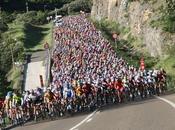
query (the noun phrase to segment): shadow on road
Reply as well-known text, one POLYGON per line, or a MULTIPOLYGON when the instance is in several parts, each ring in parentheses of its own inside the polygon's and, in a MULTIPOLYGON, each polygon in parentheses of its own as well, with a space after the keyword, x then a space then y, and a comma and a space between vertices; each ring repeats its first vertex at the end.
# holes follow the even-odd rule
MULTIPOLYGON (((127 107, 135 105, 139 105, 151 102, 156 102, 157 100, 158 99, 154 96, 150 97, 143 99, 142 100, 138 98, 134 101, 127 101, 123 103, 108 104, 100 107, 96 109, 100 110, 100 112, 111 110, 118 109, 120 109, 124 107, 127 107)), ((37 124, 49 122, 59 120, 65 120, 71 118, 76 118, 81 116, 85 116, 93 112, 91 111, 83 111, 85 112, 80 112, 76 113, 71 116, 69 115, 67 115, 63 117, 56 118, 52 120, 46 119, 48 120, 42 120, 37 122, 31 121, 25 124, 24 126, 28 126, 37 124)), ((168 96, 174 94, 175 94, 173 91, 169 91, 159 97, 161 97, 168 96)), ((8 130, 12 129, 16 127, 22 126, 24 125, 20 125, 16 126, 11 126, 3 130, 8 130)))
MULTIPOLYGON (((102 106, 99 110, 102 112, 106 110, 117 109, 118 108, 127 107, 135 105, 139 105, 151 102, 156 102, 157 100, 158 99, 154 96, 150 96, 152 97, 148 97, 144 99, 135 98, 137 99, 134 101, 127 101, 123 103, 119 103, 113 104, 102 106)), ((173 91, 169 91, 164 94, 160 95, 160 97, 165 97, 170 95, 175 94, 175 92, 173 91)))

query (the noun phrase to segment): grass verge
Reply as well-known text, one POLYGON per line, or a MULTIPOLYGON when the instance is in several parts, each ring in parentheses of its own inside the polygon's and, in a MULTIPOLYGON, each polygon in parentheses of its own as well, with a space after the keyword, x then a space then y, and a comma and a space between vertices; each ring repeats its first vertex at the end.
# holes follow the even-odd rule
POLYGON ((13 36, 13 38, 23 42, 24 46, 26 51, 33 51, 42 50, 43 48, 43 44, 47 41, 51 46, 52 30, 52 23, 47 24, 38 26, 40 25, 23 24, 18 24, 12 23, 10 24, 9 25, 9 32, 8 30, 7 34, 13 36))

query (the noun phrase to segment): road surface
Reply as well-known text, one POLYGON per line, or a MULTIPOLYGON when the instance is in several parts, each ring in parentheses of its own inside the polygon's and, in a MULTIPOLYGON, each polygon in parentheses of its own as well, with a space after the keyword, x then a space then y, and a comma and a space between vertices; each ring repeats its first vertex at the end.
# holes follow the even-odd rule
POLYGON ((45 80, 45 67, 43 63, 43 60, 44 62, 46 56, 46 52, 44 51, 40 51, 33 53, 26 66, 25 79, 25 90, 29 90, 36 89, 36 88, 41 86, 40 79, 40 75, 42 75, 43 79, 43 83, 45 80))
POLYGON ((134 102, 117 105, 109 106, 103 108, 95 111, 91 114, 83 114, 81 115, 55 121, 46 122, 33 125, 29 125, 15 128, 14 130, 175 130, 175 94, 173 94, 169 95, 161 96, 161 98, 157 98, 157 97, 150 99, 142 101, 136 101, 134 102))

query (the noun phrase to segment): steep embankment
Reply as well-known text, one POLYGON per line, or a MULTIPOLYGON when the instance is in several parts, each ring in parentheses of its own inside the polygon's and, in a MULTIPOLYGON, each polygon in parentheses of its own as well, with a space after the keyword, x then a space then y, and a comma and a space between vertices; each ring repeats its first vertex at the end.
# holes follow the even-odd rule
POLYGON ((156 19, 157 17, 161 17, 157 14, 156 14, 158 9, 164 4, 161 0, 157 2, 155 0, 152 2, 143 2, 137 1, 129 2, 132 0, 93 0, 93 4, 91 16, 96 19, 99 20, 103 18, 104 18, 118 22, 121 26, 129 27, 130 29, 130 33, 131 33, 138 38, 142 39, 142 44, 145 45, 148 51, 151 55, 152 56, 159 56, 163 55, 163 51, 162 49, 167 42, 166 36, 161 29, 157 28, 152 28, 150 25, 152 20, 156 19))
MULTIPOLYGON (((174 53, 175 47, 175 37, 174 33, 166 31, 161 27, 166 25, 164 22, 164 25, 160 22, 164 12, 166 12, 165 10, 169 6, 174 5, 163 0, 93 0, 93 5, 91 14, 92 18, 98 21, 114 21, 119 24, 119 26, 126 28, 128 29, 127 33, 121 34, 120 35, 120 39, 124 39, 127 40, 131 35, 133 36, 135 40, 131 43, 134 48, 139 51, 144 51, 148 52, 151 56, 155 57, 159 57, 159 62, 154 66, 158 67, 162 67, 165 68, 171 78, 175 76, 174 71, 175 73, 175 58, 174 53)), ((172 25, 167 28, 171 29, 175 24, 172 25)))

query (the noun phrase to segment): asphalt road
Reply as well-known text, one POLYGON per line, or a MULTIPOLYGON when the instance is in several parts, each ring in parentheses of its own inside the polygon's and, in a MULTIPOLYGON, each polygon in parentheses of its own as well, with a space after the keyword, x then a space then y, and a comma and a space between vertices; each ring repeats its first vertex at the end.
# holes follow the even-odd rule
POLYGON ((15 128, 14 130, 175 130, 175 94, 170 94, 172 95, 161 96, 161 99, 155 98, 147 100, 142 101, 138 101, 130 103, 115 105, 102 108, 98 110, 97 110, 91 114, 85 114, 55 121, 46 122, 33 125, 29 125, 15 128))

